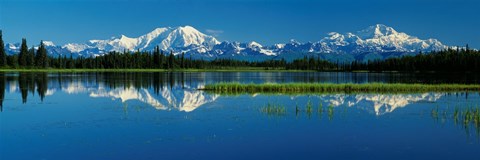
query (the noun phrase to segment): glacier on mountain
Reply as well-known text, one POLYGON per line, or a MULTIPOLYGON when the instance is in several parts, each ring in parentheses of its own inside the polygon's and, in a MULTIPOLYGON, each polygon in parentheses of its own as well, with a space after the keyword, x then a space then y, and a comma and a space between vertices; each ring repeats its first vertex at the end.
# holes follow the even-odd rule
MULTIPOLYGON (((381 24, 377 24, 356 32, 343 34, 335 32, 331 32, 325 37, 316 42, 309 42, 303 43, 293 40, 288 43, 266 46, 254 41, 248 43, 224 41, 220 42, 215 37, 205 34, 190 26, 157 28, 147 34, 133 38, 122 35, 103 40, 90 40, 85 43, 69 43, 62 46, 56 46, 52 41, 43 41, 50 54, 54 55, 69 55, 73 53, 74 57, 81 56, 98 56, 113 51, 121 52, 126 51, 152 51, 157 46, 166 54, 171 51, 176 55, 183 52, 187 57, 207 59, 222 58, 229 58, 247 60, 276 59, 284 58, 289 59, 299 58, 305 56, 319 56, 326 59, 334 57, 347 57, 346 60, 363 59, 367 57, 373 57, 386 58, 394 56, 409 55, 445 49, 449 47, 434 39, 429 39, 423 40, 405 33, 397 31, 391 27, 381 24)), ((18 53, 20 44, 6 44, 8 54, 18 53)))

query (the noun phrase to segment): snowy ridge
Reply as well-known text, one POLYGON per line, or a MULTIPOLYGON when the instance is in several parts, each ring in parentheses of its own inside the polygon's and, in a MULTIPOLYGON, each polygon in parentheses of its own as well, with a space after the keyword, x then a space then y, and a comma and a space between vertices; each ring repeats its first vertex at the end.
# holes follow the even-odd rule
MULTIPOLYGON (((157 45, 162 50, 168 52, 173 51, 175 55, 183 52, 188 57, 203 59, 228 58, 247 60, 277 59, 282 58, 293 59, 305 56, 320 56, 329 60, 333 57, 342 60, 364 60, 370 58, 385 58, 406 55, 418 54, 420 52, 427 52, 445 49, 449 47, 434 39, 429 39, 423 40, 399 31, 385 25, 377 24, 356 32, 350 33, 345 33, 331 32, 316 42, 310 42, 302 43, 292 39, 289 43, 280 44, 276 44, 268 46, 252 41, 247 43, 226 41, 220 42, 214 37, 203 33, 191 26, 157 28, 150 32, 135 38, 129 37, 122 35, 103 40, 90 40, 85 43, 69 43, 62 46, 56 46, 52 41, 44 41, 50 54, 57 55, 69 55, 73 53, 74 57, 81 56, 96 56, 106 54, 111 51, 152 51, 157 45)), ((6 44, 8 54, 18 53, 20 44, 6 44)))
POLYGON ((63 46, 73 53, 80 53, 89 54, 87 50, 95 50, 102 51, 96 54, 106 53, 112 51, 122 52, 123 51, 137 51, 135 50, 146 51, 153 50, 157 45, 162 50, 166 51, 171 50, 179 52, 186 50, 192 50, 200 52, 210 50, 215 45, 221 43, 213 37, 202 33, 190 26, 174 28, 169 27, 163 28, 157 28, 146 34, 136 38, 132 38, 122 35, 105 40, 91 40, 84 44, 69 43, 63 46))

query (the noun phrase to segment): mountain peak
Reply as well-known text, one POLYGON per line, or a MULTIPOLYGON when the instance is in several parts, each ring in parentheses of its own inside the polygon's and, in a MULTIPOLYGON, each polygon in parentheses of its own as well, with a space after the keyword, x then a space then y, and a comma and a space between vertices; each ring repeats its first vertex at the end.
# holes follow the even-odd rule
POLYGON ((377 38, 384 36, 395 35, 399 33, 394 29, 391 27, 387 26, 383 24, 375 24, 377 25, 370 26, 367 28, 363 30, 357 32, 357 34, 360 38, 364 39, 368 39, 377 38))
POLYGON ((177 28, 181 29, 188 30, 192 30, 199 31, 197 29, 191 26, 187 25, 185 26, 181 26, 177 28))
POLYGON ((57 46, 51 41, 42 41, 42 43, 46 46, 57 46))
MULTIPOLYGON (((228 56, 236 56, 240 58, 250 59, 250 57, 240 57, 237 55, 246 56, 281 56, 294 57, 294 54, 317 54, 336 53, 350 56, 349 54, 355 55, 350 59, 361 59, 364 54, 370 53, 380 56, 387 57, 391 53, 402 55, 405 54, 414 54, 420 51, 425 52, 444 49, 448 47, 435 39, 429 39, 423 40, 402 32, 398 32, 391 27, 381 24, 376 24, 357 32, 352 32, 344 34, 336 32, 331 32, 325 37, 316 42, 301 43, 293 39, 284 44, 278 44, 270 46, 264 46, 254 41, 245 43, 233 42, 226 42, 220 43, 215 37, 203 33, 193 27, 188 25, 184 26, 156 28, 149 32, 141 36, 131 38, 124 35, 117 36, 109 39, 99 40, 91 40, 84 43, 69 43, 61 47, 55 47, 54 44, 48 41, 44 41, 47 47, 50 53, 64 54, 75 53, 84 56, 100 55, 107 54, 111 51, 132 51, 136 50, 145 51, 152 51, 157 45, 161 50, 168 51, 172 50, 176 54, 184 52, 187 56, 191 56, 195 58, 232 58, 228 56)), ((7 44, 7 48, 9 54, 18 53, 20 44, 7 44)))
POLYGON ((175 30, 177 30, 182 33, 185 34, 198 34, 205 35, 199 31, 195 28, 191 26, 187 26, 189 25, 185 26, 181 26, 176 28, 175 30))
POLYGON ((260 44, 254 41, 250 41, 252 42, 248 43, 248 45, 250 48, 259 47, 257 48, 261 48, 264 47, 260 44))
POLYGON ((197 51, 202 50, 210 50, 215 45, 221 43, 212 36, 207 35, 199 31, 193 27, 188 25, 173 28, 169 27, 156 28, 144 35, 137 37, 131 38, 124 35, 117 36, 104 40, 91 40, 84 44, 70 44, 63 46, 72 52, 77 53, 93 49, 101 51, 104 53, 111 51, 137 50, 153 50, 157 45, 163 50, 174 50, 175 52, 195 50, 197 51))
POLYGON ((169 27, 163 27, 161 28, 155 28, 154 30, 147 34, 148 35, 158 35, 166 31, 172 29, 169 27))

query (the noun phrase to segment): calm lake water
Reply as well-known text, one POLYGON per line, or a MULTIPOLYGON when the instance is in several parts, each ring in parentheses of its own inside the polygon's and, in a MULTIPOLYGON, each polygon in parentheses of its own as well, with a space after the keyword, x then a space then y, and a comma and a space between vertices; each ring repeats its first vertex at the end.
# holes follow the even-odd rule
POLYGON ((400 83, 480 83, 479 76, 470 74, 451 75, 447 74, 336 73, 268 72, 264 73, 250 72, 215 72, 209 73, 193 72, 189 73, 22 73, 0 73, 1 110, 0 115, 0 160, 15 159, 477 159, 480 148, 480 126, 474 122, 465 122, 463 117, 455 114, 480 105, 480 93, 361 94, 287 95, 220 95, 196 90, 206 84, 231 81, 249 83, 279 82, 297 82, 366 83, 371 82, 400 83), (285 113, 266 113, 261 110, 269 104, 286 107, 285 113))

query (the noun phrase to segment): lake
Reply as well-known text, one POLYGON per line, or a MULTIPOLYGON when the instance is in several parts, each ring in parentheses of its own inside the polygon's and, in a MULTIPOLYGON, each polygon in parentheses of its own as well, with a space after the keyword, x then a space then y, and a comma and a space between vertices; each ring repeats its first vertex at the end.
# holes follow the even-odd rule
POLYGON ((480 76, 473 74, 434 74, 299 72, 161 72, 157 73, 0 73, 1 110, 0 115, 0 159, 186 159, 476 159, 480 150, 480 126, 478 121, 465 121, 465 115, 474 111, 480 105, 480 92, 394 94, 303 94, 298 95, 260 94, 223 95, 196 90, 204 85, 217 82, 268 83, 305 82, 356 83, 382 82, 387 83, 480 83, 480 76), (264 112, 265 107, 271 105, 285 108, 284 112, 264 112))

